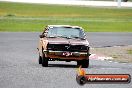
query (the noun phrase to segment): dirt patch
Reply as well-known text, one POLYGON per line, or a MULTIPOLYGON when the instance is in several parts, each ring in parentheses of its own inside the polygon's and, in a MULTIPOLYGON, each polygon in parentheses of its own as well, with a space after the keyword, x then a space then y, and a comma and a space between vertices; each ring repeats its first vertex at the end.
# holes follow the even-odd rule
POLYGON ((111 47, 97 48, 91 48, 91 53, 94 54, 108 56, 114 58, 113 61, 124 62, 128 63, 132 63, 132 45, 128 45, 130 46, 117 46, 111 47))

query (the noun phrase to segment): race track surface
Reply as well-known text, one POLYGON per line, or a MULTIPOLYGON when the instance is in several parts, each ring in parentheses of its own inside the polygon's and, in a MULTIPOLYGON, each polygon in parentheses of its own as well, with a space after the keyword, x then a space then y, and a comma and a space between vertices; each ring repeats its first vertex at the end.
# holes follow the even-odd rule
MULTIPOLYGON (((4 32, 6 33, 1 32, 0 35, 0 88, 82 88, 82 87, 83 86, 78 85, 76 81, 76 77, 77 69, 76 62, 51 62, 49 63, 49 67, 42 67, 42 66, 38 64, 38 55, 37 51, 38 41, 39 37, 37 36, 41 33, 12 33, 4 32)), ((86 70, 88 74, 128 74, 132 75, 132 64, 128 63, 120 63, 105 61, 94 60, 90 60, 90 66, 86 70)), ((98 45, 102 47, 100 44, 103 44, 100 42, 107 42, 103 45, 108 44, 106 43, 110 40, 112 42, 119 41, 119 43, 123 44, 132 44, 132 41, 130 41, 131 33, 109 33, 102 33, 104 34, 96 33, 87 33, 88 38, 93 47, 98 47, 98 45), (109 38, 112 36, 114 39, 109 38), (101 38, 105 38, 101 40, 100 41, 101 38), (113 36, 111 35, 114 34, 113 36), (127 39, 124 38, 126 37, 127 39), (95 40, 90 40, 93 39, 95 40)), ((132 88, 132 83, 128 83, 130 84, 88 84, 84 85, 83 88, 128 88, 132 88)), ((119 44, 117 43, 111 43, 114 45, 119 44)))
POLYGON ((116 32, 118 33, 114 32, 116 33, 108 32, 97 32, 99 33, 93 32, 89 32, 91 33, 86 33, 87 37, 87 38, 89 41, 91 47, 108 47, 117 46, 132 45, 132 32, 130 33, 123 33, 125 32, 120 33, 116 32))

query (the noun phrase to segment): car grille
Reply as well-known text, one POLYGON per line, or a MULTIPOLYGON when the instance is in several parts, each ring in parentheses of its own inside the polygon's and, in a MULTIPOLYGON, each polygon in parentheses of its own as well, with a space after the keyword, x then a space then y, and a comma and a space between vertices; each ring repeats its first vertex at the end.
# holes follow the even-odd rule
POLYGON ((47 47, 48 50, 61 51, 69 51, 73 52, 82 51, 88 51, 88 47, 83 45, 76 45, 62 44, 48 44, 47 47))

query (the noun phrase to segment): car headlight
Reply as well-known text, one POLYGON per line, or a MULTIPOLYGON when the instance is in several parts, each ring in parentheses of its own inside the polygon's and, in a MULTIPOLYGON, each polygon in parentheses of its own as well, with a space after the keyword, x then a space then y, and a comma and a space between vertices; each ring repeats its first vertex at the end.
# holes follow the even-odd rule
POLYGON ((89 49, 89 47, 87 46, 82 46, 81 49, 83 51, 88 51, 89 49))
POLYGON ((48 44, 47 47, 48 50, 50 50, 54 49, 54 45, 52 44, 48 44))

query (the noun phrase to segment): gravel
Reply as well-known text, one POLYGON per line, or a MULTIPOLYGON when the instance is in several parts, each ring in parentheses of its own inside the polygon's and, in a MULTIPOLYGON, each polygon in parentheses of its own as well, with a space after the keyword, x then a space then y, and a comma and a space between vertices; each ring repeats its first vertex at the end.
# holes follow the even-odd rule
POLYGON ((132 63, 132 45, 127 45, 129 46, 117 46, 111 47, 97 48, 93 48, 91 49, 91 53, 92 53, 102 56, 106 56, 114 58, 114 59, 111 60, 115 61, 120 62, 131 63, 132 63))

